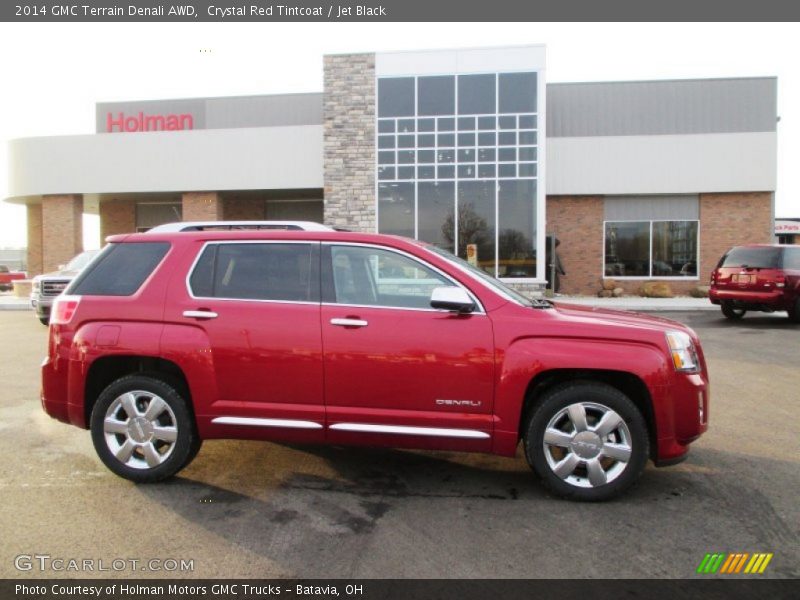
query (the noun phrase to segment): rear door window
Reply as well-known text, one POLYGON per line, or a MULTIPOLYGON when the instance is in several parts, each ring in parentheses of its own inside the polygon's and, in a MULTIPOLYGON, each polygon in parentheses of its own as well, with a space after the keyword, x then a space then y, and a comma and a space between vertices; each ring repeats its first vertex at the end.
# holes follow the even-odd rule
POLYGON ((145 242, 143 243, 120 243, 110 244, 100 255, 95 262, 87 267, 66 290, 64 294, 85 295, 130 296, 136 292, 165 256, 170 247, 168 242, 145 242))
POLYGON ((197 297, 295 302, 319 302, 318 244, 306 243, 254 243, 209 244, 204 250, 193 271, 189 283, 193 295, 197 297))

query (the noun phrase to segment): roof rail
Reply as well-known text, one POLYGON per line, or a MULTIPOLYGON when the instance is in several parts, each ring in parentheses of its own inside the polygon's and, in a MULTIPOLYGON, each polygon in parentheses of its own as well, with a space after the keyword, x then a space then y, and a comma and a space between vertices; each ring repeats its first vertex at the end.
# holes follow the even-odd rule
POLYGON ((148 230, 148 233, 192 232, 214 230, 284 230, 307 231, 334 231, 329 227, 315 222, 303 221, 193 221, 191 222, 179 222, 160 225, 148 230))

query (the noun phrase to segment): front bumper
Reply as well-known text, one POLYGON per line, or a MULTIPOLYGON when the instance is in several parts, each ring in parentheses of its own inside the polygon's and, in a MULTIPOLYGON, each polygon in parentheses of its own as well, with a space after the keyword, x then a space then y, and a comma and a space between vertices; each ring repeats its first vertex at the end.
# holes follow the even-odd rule
POLYGON ((664 391, 663 401, 672 410, 657 410, 657 416, 659 436, 653 459, 656 466, 667 466, 678 463, 685 459, 689 451, 689 445, 708 430, 710 396, 709 383, 704 371, 696 374, 676 375, 675 379, 664 391))
POLYGON ((36 295, 31 295, 30 300, 31 307, 34 309, 38 317, 49 318, 52 305, 55 299, 54 297, 48 297, 36 295))

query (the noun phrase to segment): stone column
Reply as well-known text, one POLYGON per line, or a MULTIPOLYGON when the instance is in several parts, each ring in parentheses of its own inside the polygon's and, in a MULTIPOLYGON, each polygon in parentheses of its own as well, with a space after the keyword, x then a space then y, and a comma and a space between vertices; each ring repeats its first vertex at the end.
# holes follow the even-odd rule
POLYGON ((42 240, 43 252, 42 267, 45 272, 56 270, 60 264, 64 264, 83 250, 83 231, 82 226, 83 204, 83 197, 79 194, 69 194, 65 195, 47 195, 42 197, 42 240))
POLYGON ((215 221, 222 220, 223 216, 223 202, 218 192, 184 192, 182 195, 182 216, 184 221, 215 221))
POLYGON ((356 231, 376 232, 375 179, 376 175, 375 130, 376 99, 375 94, 375 54, 352 54, 347 55, 330 55, 324 57, 324 90, 323 111, 324 133, 324 220, 326 224, 345 227, 356 231))
POLYGON ((101 201, 99 205, 100 229, 100 242, 101 246, 105 244, 106 237, 119 234, 132 233, 136 231, 136 206, 134 201, 126 200, 111 200, 107 201, 101 201))
POLYGON ((27 204, 27 250, 26 269, 29 277, 33 277, 43 272, 43 250, 42 227, 42 204, 27 204))

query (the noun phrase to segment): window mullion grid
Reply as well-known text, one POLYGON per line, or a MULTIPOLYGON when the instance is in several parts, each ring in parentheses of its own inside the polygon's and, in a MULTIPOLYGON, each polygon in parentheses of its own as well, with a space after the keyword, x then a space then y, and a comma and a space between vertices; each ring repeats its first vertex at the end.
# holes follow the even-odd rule
MULTIPOLYGON (((495 216, 494 229, 495 227, 495 250, 494 273, 496 279, 499 275, 499 185, 499 167, 495 168, 494 190, 495 196, 494 200, 495 216)), ((498 138, 496 141, 499 145, 499 75, 495 72, 495 134, 498 138)), ((499 154, 499 146, 495 153, 499 154)), ((496 154, 496 159, 500 158, 496 154)))
POLYGON ((414 159, 412 163, 412 167, 414 171, 414 239, 419 240, 419 214, 418 207, 419 167, 419 159, 418 150, 419 146, 418 99, 418 77, 414 77, 414 116, 413 120, 414 126, 414 159))
MULTIPOLYGON (((453 172, 454 182, 454 255, 459 256, 459 202, 458 204, 460 183, 458 176, 458 163, 457 144, 454 150, 453 163, 454 174, 453 172)), ((453 117, 455 125, 456 135, 457 133, 458 104, 459 96, 459 78, 457 74, 454 78, 454 94, 453 117)), ((438 118, 436 127, 437 131, 437 145, 438 143, 438 118)))

